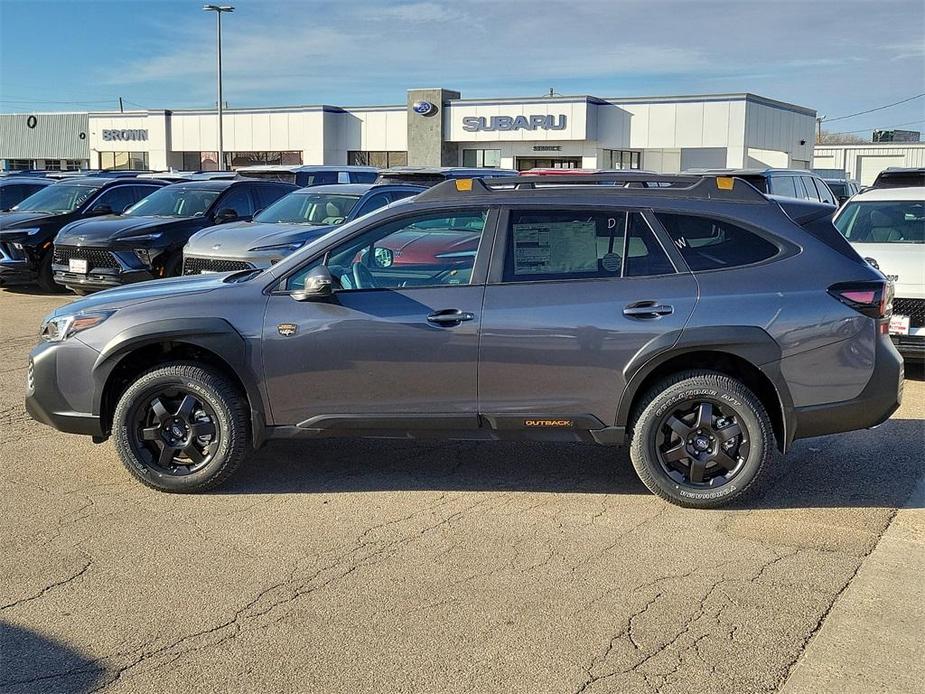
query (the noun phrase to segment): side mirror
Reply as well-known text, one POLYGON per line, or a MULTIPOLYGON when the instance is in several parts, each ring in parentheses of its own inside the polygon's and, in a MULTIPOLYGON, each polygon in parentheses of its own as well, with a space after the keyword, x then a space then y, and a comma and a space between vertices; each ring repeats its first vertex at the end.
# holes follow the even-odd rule
POLYGON ((238 220, 239 217, 236 211, 232 208, 223 208, 216 213, 214 220, 216 224, 222 224, 232 222, 238 220))
POLYGON ((386 268, 392 266, 394 259, 394 254, 393 250, 387 248, 375 247, 373 255, 373 261, 376 267, 381 268, 386 268))
POLYGON ((113 214, 113 210, 110 205, 105 203, 101 203, 94 206, 89 212, 93 215, 108 215, 113 214))
POLYGON ((290 295, 293 300, 301 302, 323 299, 330 297, 333 292, 333 286, 334 280, 327 267, 322 265, 312 270, 306 277, 303 289, 298 289, 291 292, 290 295))

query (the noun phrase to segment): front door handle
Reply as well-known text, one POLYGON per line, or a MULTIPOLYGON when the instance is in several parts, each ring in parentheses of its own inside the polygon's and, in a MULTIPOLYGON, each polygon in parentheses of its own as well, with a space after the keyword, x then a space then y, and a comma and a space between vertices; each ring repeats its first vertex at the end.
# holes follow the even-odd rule
POLYGON ((441 326, 453 326, 465 321, 472 321, 475 317, 473 313, 460 311, 459 309, 444 309, 433 313, 427 316, 427 321, 433 324, 441 326))
POLYGON ((673 310, 673 306, 660 304, 654 301, 643 301, 628 305, 624 308, 623 313, 627 317, 643 319, 650 319, 672 314, 673 310))

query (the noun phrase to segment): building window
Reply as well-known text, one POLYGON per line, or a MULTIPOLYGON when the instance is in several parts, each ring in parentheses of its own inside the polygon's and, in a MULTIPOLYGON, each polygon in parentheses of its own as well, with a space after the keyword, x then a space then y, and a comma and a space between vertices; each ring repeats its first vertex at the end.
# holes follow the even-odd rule
POLYGON ((44 159, 44 166, 45 170, 50 171, 62 171, 62 164, 61 160, 55 159, 44 159))
POLYGON ((100 168, 104 170, 148 170, 148 152, 100 152, 100 168))
POLYGON ((485 168, 499 168, 501 163, 501 149, 464 149, 462 152, 462 165, 466 167, 485 168))
POLYGON ((85 160, 65 160, 65 164, 64 169, 68 171, 78 171, 85 168, 86 164, 85 160))
POLYGON ((615 150, 604 150, 604 168, 619 169, 640 169, 640 161, 641 157, 639 151, 615 150))
POLYGON ((32 169, 32 161, 27 159, 6 159, 6 170, 14 171, 27 170, 32 169))
MULTIPOLYGON (((241 167, 257 165, 302 165, 302 153, 298 151, 253 151, 249 152, 224 152, 225 163, 224 170, 233 170, 241 167)), ((218 156, 216 151, 186 151, 177 153, 182 156, 182 170, 191 171, 216 171, 218 156)))
POLYGON ((582 164, 582 157, 576 157, 540 158, 526 158, 518 157, 516 161, 516 166, 517 170, 524 171, 536 168, 581 168, 582 164))
POLYGON ((373 166, 379 168, 387 168, 395 166, 406 166, 408 161, 407 156, 407 151, 348 151, 347 164, 354 166, 373 166))

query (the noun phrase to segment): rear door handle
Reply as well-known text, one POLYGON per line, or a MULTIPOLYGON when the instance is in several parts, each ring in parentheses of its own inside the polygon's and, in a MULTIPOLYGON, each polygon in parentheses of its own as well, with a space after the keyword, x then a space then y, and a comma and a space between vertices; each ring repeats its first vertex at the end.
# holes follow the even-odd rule
POLYGON ((460 311, 459 309, 444 309, 433 313, 427 316, 427 321, 433 324, 441 326, 453 326, 465 321, 472 321, 475 317, 473 313, 460 311))
POLYGON ((673 314, 673 307, 669 305, 658 304, 654 301, 643 301, 628 305, 623 309, 623 314, 628 317, 642 319, 650 319, 673 314))

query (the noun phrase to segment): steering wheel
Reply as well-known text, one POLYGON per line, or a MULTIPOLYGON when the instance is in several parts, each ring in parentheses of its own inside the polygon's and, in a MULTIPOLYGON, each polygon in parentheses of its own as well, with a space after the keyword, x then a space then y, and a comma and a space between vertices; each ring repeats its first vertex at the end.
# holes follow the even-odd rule
POLYGON ((377 288, 378 286, 374 277, 367 267, 359 261, 352 264, 352 272, 355 288, 360 289, 377 288))

